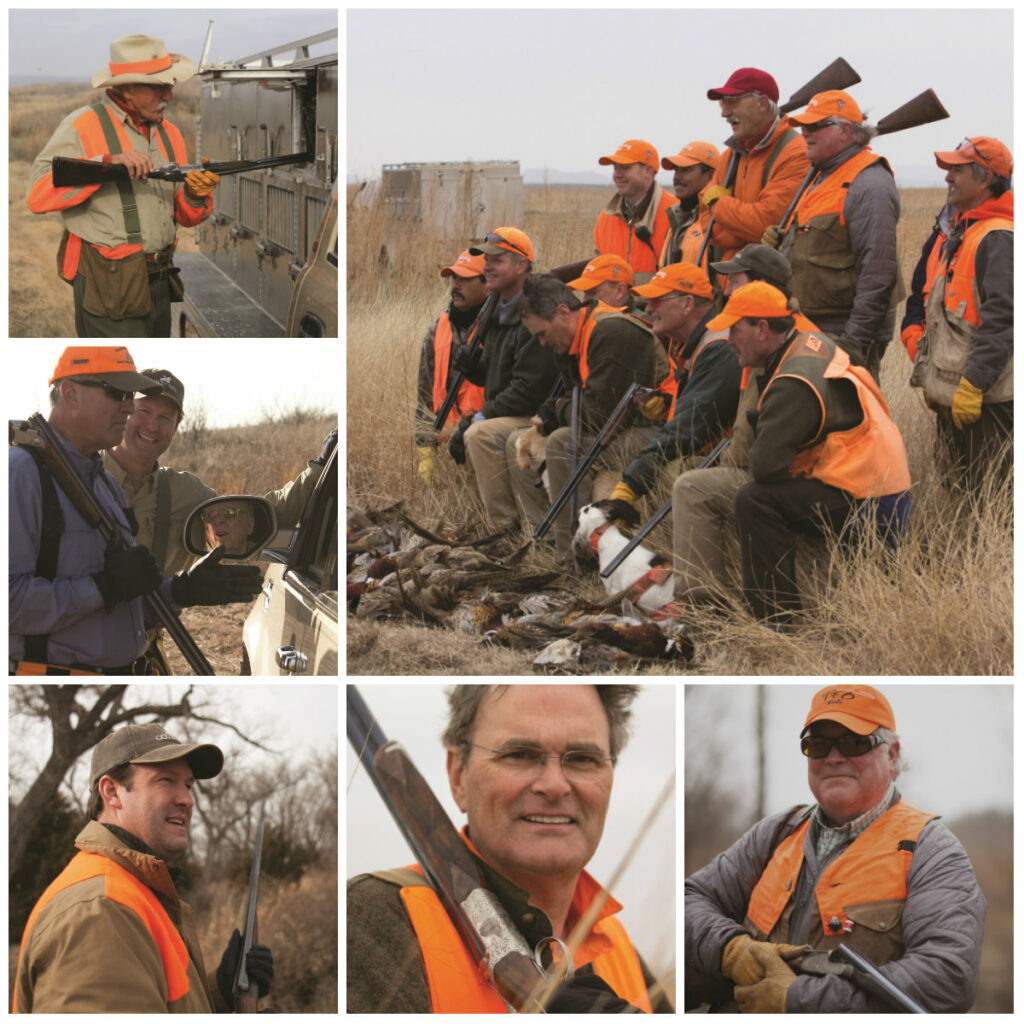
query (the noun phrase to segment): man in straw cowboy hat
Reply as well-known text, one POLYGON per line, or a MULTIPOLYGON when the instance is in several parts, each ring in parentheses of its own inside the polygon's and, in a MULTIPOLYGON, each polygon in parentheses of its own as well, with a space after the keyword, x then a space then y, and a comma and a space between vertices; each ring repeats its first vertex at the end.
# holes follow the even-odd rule
POLYGON ((191 172, 183 184, 147 179, 153 169, 171 163, 187 163, 185 143, 180 130, 164 118, 164 111, 173 98, 173 88, 195 75, 195 65, 183 55, 169 53, 162 39, 136 34, 112 41, 108 66, 92 77, 93 88, 106 88, 99 101, 66 116, 33 164, 27 202, 33 213, 59 212, 65 228, 58 255, 58 272, 73 287, 76 329, 79 337, 166 337, 170 335, 172 289, 179 288, 172 263, 177 225, 193 227, 210 215, 218 175, 205 171, 191 172), (131 181, 54 188, 51 161, 56 156, 90 159, 127 167, 131 181))

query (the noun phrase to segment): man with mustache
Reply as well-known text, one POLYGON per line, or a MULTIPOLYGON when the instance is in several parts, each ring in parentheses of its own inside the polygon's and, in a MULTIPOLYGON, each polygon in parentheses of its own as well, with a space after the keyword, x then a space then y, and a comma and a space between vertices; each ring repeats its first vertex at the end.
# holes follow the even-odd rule
MULTIPOLYGON (((233 1007, 232 989, 241 949, 240 932, 234 930, 217 971, 207 974, 191 908, 179 899, 168 866, 187 851, 195 780, 216 777, 224 766, 222 750, 212 744, 182 744, 160 723, 130 724, 106 736, 92 751, 87 825, 74 840, 79 852, 39 899, 26 925, 19 956, 13 1010, 19 1013, 192 1013, 229 1012, 233 1007)), ((246 956, 246 970, 262 997, 267 994, 273 974, 273 957, 268 946, 253 945, 246 956)))
POLYGON ((688 1004, 728 1001, 730 986, 743 1013, 840 1013, 886 1012, 889 1008, 844 975, 822 972, 798 959, 810 948, 827 951, 846 941, 881 967, 887 977, 931 1013, 967 1012, 977 986, 986 903, 962 845, 935 815, 915 809, 903 800, 895 784, 902 765, 892 706, 879 690, 863 684, 821 688, 814 696, 800 735, 800 749, 808 763, 808 783, 817 804, 774 815, 756 824, 727 851, 686 880, 685 939, 688 1004))
POLYGON ((719 149, 708 142, 692 141, 684 145, 677 155, 662 158, 662 168, 673 173, 673 187, 678 203, 666 209, 670 227, 659 258, 659 267, 678 262, 696 263, 702 247, 704 232, 700 224, 700 193, 711 181, 720 157, 719 149))
MULTIPOLYGON (((543 685, 504 686, 462 685, 449 690, 449 721, 442 739, 447 748, 447 771, 453 797, 468 819, 461 836, 483 869, 488 885, 532 949, 543 937, 567 938, 601 888, 583 869, 600 843, 612 788, 615 762, 626 739, 631 704, 640 688, 630 685, 543 685)), ((485 984, 437 899, 417 870, 408 868, 356 876, 347 883, 348 1013, 502 1013, 507 1009, 498 993, 485 984)), ((674 1012, 667 997, 648 990, 653 980, 615 915, 622 908, 610 898, 575 953, 576 978, 560 986, 546 1012, 674 1012)))
MULTIPOLYGON (((417 385, 417 432, 418 474, 422 483, 430 487, 436 468, 436 439, 430 426, 441 408, 458 372, 452 361, 452 354, 468 343, 480 312, 489 294, 484 274, 485 258, 482 254, 474 256, 467 250, 462 252, 453 264, 442 269, 439 276, 450 278, 450 301, 447 309, 430 327, 421 345, 417 385)), ((466 415, 472 416, 483 406, 483 387, 464 379, 445 427, 456 424, 466 415)))
POLYGON ((183 295, 172 263, 177 226, 194 227, 211 215, 218 175, 208 171, 191 171, 183 184, 146 179, 150 171, 170 163, 187 164, 185 141, 179 129, 164 117, 165 108, 173 99, 173 89, 196 74, 193 62, 181 54, 169 54, 162 39, 134 34, 111 42, 109 65, 92 77, 92 86, 106 91, 96 104, 75 110, 64 119, 33 164, 27 201, 33 213, 58 212, 65 229, 58 254, 59 275, 74 288, 75 329, 79 337, 170 337, 172 299, 183 295), (93 185, 55 188, 52 177, 52 159, 57 156, 94 160, 126 166, 131 180, 93 185))
POLYGON ((9 447, 9 674, 21 675, 151 674, 145 657, 147 626, 156 627, 157 619, 142 597, 158 589, 174 612, 192 604, 216 605, 251 600, 260 592, 261 574, 257 566, 219 565, 219 553, 168 579, 145 546, 136 544, 123 492, 105 470, 99 452, 121 441, 136 391, 151 394, 160 390, 159 383, 138 373, 129 351, 123 347, 73 347, 64 350, 50 380, 50 422, 68 457, 119 529, 125 545, 114 549, 83 516, 27 445, 9 447))

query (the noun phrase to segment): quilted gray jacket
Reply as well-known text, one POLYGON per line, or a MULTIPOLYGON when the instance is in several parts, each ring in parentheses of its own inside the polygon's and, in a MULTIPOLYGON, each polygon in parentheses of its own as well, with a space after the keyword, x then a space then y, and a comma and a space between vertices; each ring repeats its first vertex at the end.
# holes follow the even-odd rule
MULTIPOLYGON (((973 1002, 977 986, 986 903, 966 854, 958 839, 936 819, 922 829, 907 875, 907 895, 902 915, 903 956, 881 967, 882 973, 931 1013, 966 1012, 973 1002)), ((751 893, 779 842, 788 832, 785 826, 790 811, 763 819, 711 863, 693 874, 685 883, 685 952, 687 1008, 703 1001, 724 1001, 730 997, 729 983, 720 972, 722 952, 728 940, 744 931, 742 925, 751 893)), ((788 990, 786 1012, 827 1013, 886 1012, 888 1008, 861 990, 853 981, 834 975, 819 977, 800 974, 788 990)), ((806 938, 807 903, 814 901, 814 884, 825 867, 847 847, 841 845, 819 866, 815 856, 815 828, 813 821, 804 843, 804 863, 797 884, 792 922, 802 934, 790 934, 789 942, 801 943, 806 938)))

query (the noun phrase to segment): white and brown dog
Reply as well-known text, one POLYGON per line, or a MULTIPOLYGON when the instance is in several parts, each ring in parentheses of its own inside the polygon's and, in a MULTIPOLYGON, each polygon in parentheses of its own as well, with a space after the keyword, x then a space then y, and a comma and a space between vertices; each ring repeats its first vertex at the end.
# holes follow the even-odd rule
MULTIPOLYGON (((664 558, 640 545, 602 582, 611 595, 623 594, 655 621, 681 618, 686 605, 674 598, 672 569, 664 558)), ((618 520, 633 529, 640 525, 639 513, 627 502, 619 500, 602 500, 585 506, 579 510, 573 544, 578 555, 596 558, 600 569, 606 567, 628 542, 616 524, 618 520)))

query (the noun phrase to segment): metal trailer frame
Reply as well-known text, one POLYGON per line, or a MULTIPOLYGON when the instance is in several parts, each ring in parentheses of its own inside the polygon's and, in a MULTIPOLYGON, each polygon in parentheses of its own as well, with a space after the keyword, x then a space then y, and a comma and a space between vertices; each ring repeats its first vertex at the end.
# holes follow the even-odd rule
POLYGON ((197 156, 218 160, 254 159, 308 150, 315 154, 313 163, 224 176, 215 191, 212 216, 195 229, 200 253, 176 255, 186 289, 182 312, 200 336, 245 337, 283 337, 294 279, 310 255, 317 230, 330 205, 338 170, 338 53, 309 57, 310 46, 338 36, 335 29, 226 62, 205 64, 209 35, 198 75, 202 78, 201 113, 197 126, 197 156), (288 62, 276 63, 274 58, 292 51, 288 62))

